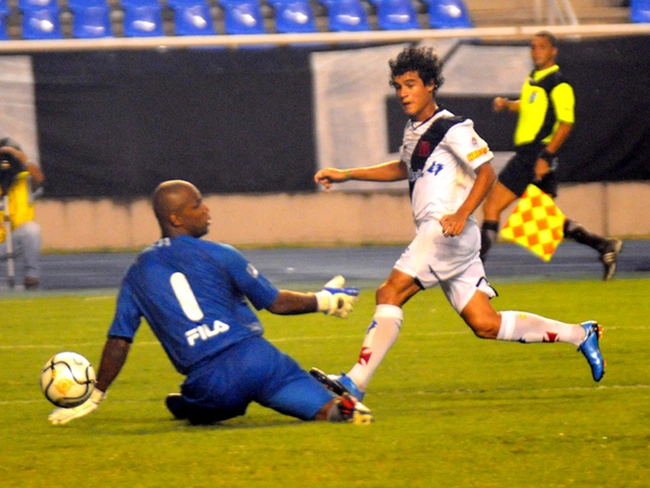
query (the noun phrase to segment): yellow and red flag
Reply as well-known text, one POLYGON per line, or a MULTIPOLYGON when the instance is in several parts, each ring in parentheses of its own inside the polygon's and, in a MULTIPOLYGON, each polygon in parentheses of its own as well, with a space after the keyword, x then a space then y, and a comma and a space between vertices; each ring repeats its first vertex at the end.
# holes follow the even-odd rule
POLYGON ((526 248, 546 262, 550 261, 557 247, 564 237, 563 230, 565 217, 561 210, 556 206, 552 198, 537 187, 531 184, 527 188, 507 222, 501 231, 501 236, 507 240, 521 245, 526 248))

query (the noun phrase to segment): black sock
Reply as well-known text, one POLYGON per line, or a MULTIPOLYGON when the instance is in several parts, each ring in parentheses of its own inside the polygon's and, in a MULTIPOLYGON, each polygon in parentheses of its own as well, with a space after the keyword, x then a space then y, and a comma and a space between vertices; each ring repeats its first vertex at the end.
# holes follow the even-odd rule
POLYGON ((492 245, 496 242, 499 225, 499 221, 492 221, 486 220, 482 223, 481 232, 481 241, 480 258, 484 261, 492 245))
POLYGON ((579 243, 587 245, 602 253, 606 248, 608 243, 608 239, 597 235, 589 231, 577 222, 567 218, 564 225, 564 235, 574 240, 579 243))

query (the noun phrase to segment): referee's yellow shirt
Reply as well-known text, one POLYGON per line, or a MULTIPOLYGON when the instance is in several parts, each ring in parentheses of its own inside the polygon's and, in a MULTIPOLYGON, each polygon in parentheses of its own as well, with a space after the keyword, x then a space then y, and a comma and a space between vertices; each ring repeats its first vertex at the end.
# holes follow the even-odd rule
POLYGON ((520 97, 519 116, 514 138, 515 147, 536 141, 548 144, 557 130, 560 122, 574 124, 574 113, 575 99, 573 90, 570 84, 561 77, 554 80, 555 77, 547 78, 560 70, 559 66, 555 65, 544 70, 533 71, 523 84, 520 97))
MULTIPOLYGON (((25 223, 34 219, 34 206, 32 201, 30 204, 30 183, 29 181, 30 175, 28 171, 23 171, 17 175, 15 180, 8 192, 9 206, 9 212, 12 229, 14 229, 25 223)), ((6 234, 4 224, 4 212, 0 210, 0 243, 4 242, 6 238, 6 234)), ((1 189, 0 196, 3 196, 1 189)))

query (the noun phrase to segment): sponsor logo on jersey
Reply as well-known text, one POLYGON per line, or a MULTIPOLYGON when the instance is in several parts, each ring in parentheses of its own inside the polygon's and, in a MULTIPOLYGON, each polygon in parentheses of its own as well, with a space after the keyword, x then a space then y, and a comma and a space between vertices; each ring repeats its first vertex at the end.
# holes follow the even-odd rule
POLYGON ((214 320, 212 330, 207 324, 203 324, 189 330, 185 333, 188 343, 192 347, 195 345, 197 340, 205 341, 229 330, 229 325, 218 320, 214 320))
POLYGON ((471 152, 467 154, 467 158, 470 162, 487 153, 488 152, 488 148, 489 147, 485 146, 481 148, 471 152))

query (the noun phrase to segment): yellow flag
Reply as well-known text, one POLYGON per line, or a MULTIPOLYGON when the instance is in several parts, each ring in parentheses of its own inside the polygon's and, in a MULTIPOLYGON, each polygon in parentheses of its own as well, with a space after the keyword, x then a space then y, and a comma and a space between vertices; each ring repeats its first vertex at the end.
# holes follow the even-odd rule
POLYGON ((556 206, 552 198, 537 187, 531 184, 527 188, 501 232, 502 237, 507 240, 521 245, 526 248, 546 262, 550 261, 557 247, 564 237, 563 230, 565 217, 561 210, 556 206))

